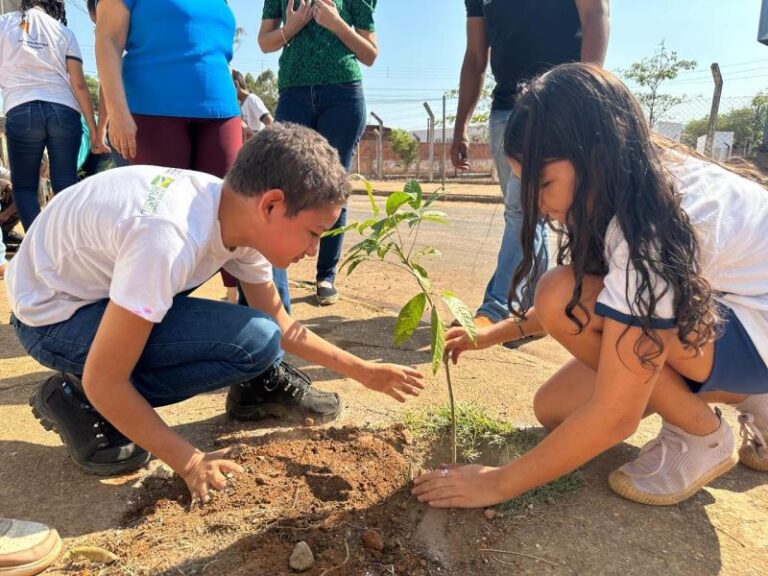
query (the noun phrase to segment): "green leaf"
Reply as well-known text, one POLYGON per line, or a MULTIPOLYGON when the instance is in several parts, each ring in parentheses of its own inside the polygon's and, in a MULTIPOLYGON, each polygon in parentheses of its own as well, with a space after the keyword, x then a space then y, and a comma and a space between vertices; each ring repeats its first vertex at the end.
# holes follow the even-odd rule
POLYGON ((433 203, 441 199, 444 195, 444 193, 440 192, 435 192, 431 194, 430 194, 427 199, 424 203, 423 207, 426 208, 429 206, 433 203))
POLYGON ((344 227, 340 227, 329 230, 325 232, 321 235, 321 238, 332 237, 340 235, 345 233, 350 230, 357 228, 358 224, 356 223, 351 223, 344 227))
POLYGON ((454 317, 467 332, 472 342, 476 342, 476 328, 472 313, 465 303, 455 296, 453 293, 446 291, 441 294, 442 301, 447 305, 454 317))
POLYGON ((428 256, 440 256, 443 254, 439 250, 431 246, 427 246, 415 253, 414 257, 417 258, 428 256))
POLYGON ((410 180, 405 184, 404 191, 409 194, 414 198, 409 203, 411 207, 418 210, 421 206, 423 194, 422 188, 419 183, 415 180, 410 180))
POLYGON ((426 210, 421 213, 420 217, 424 221, 430 221, 442 224, 448 224, 447 214, 441 211, 433 210, 426 210))
POLYGON ((347 271, 347 275, 351 275, 351 274, 356 268, 358 266, 367 259, 363 258, 360 258, 355 260, 350 263, 348 268, 347 271))
POLYGON ((354 225, 358 233, 362 234, 366 229, 374 224, 377 220, 375 219, 369 219, 355 224, 354 225))
POLYGON ((400 346, 409 340, 418 327, 426 305, 426 295, 421 291, 407 303, 403 307, 399 313, 395 328, 395 345, 400 346))
POLYGON ((405 192, 401 191, 397 191, 392 193, 391 193, 387 199, 386 206, 386 211, 389 216, 393 215, 402 205, 407 203, 413 200, 413 196, 405 192))
POLYGON ((411 268, 416 275, 418 280, 421 287, 424 291, 429 291, 431 284, 427 271, 423 267, 416 263, 411 261, 410 264, 411 268))
POLYGON ((395 246, 395 242, 390 242, 384 245, 380 245, 377 250, 377 254, 380 259, 384 260, 389 251, 395 246))
POLYGON ((436 374, 442 364, 445 348, 445 330, 436 308, 433 306, 431 316, 431 340, 432 368, 433 374, 436 374))

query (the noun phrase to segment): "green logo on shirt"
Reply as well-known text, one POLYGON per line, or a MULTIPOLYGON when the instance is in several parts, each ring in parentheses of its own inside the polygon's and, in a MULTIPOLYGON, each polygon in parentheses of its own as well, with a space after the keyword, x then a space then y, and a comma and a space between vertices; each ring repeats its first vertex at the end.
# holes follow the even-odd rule
POLYGON ((149 194, 143 207, 141 213, 143 215, 154 215, 157 209, 157 207, 165 192, 175 179, 165 175, 158 175, 151 181, 149 194))

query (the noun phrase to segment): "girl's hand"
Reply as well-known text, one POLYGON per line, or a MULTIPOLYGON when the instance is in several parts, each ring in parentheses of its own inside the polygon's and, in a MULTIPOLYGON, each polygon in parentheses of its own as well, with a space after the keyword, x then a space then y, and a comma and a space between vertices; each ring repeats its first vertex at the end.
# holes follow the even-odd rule
POLYGON ((424 387, 423 374, 413 368, 392 364, 380 364, 368 362, 366 366, 365 374, 359 381, 367 388, 386 394, 400 402, 405 402, 405 395, 418 396, 424 387))
POLYGON ((299 9, 294 9, 294 0, 288 0, 288 4, 286 8, 284 31, 289 40, 301 31, 312 18, 313 14, 310 0, 300 0, 299 9))
POLYGON ((110 152, 110 149, 102 139, 100 139, 98 135, 91 135, 89 139, 90 141, 90 149, 91 153, 96 154, 104 154, 110 152))
POLYGON ((136 136, 137 128, 134 120, 128 109, 124 111, 112 114, 109 121, 109 134, 112 145, 125 159, 129 160, 135 158, 136 154, 136 136))
POLYGON ((336 5, 333 0, 316 0, 312 8, 312 16, 317 24, 335 33, 338 26, 344 24, 344 22, 339 13, 336 5))
POLYGON ((234 462, 226 459, 229 454, 229 448, 214 452, 206 453, 196 450, 181 474, 190 492, 191 498, 190 509, 197 505, 203 505, 211 500, 210 490, 223 490, 227 484, 226 474, 234 472, 243 473, 243 468, 234 462))
POLYGON ((498 468, 478 465, 461 466, 457 465, 442 465, 437 470, 422 474, 414 479, 413 495, 417 496, 418 500, 425 503, 434 508, 479 508, 493 505, 508 499, 502 492, 500 488, 500 476, 498 468))
POLYGON ((484 349, 494 344, 488 334, 490 326, 477 330, 476 341, 472 342, 466 330, 462 327, 455 327, 448 330, 446 334, 446 344, 445 348, 446 354, 450 354, 452 362, 456 364, 461 353, 468 350, 484 349))

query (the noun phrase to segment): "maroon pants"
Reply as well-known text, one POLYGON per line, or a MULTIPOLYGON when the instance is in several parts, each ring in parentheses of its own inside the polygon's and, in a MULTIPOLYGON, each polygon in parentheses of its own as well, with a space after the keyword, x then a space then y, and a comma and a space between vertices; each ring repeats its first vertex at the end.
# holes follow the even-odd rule
MULTIPOLYGON (((223 178, 234 162, 236 156, 242 146, 241 120, 239 116, 225 119, 210 119, 188 118, 132 114, 137 126, 136 143, 137 153, 131 163, 135 165, 153 165, 199 171, 223 178)), ((222 269, 221 274, 226 287, 236 287, 236 279, 222 269)))

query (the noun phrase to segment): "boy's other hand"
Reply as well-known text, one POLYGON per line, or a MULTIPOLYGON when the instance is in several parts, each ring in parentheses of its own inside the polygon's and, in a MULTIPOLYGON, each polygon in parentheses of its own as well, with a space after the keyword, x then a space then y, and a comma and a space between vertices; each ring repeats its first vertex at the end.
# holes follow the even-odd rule
POLYGON ((418 396, 424 388, 423 374, 417 370, 409 367, 392 364, 381 364, 368 362, 363 377, 359 380, 365 387, 386 394, 400 402, 406 402, 406 396, 418 396))
POLYGON ((476 341, 473 343, 468 334, 464 328, 460 327, 455 327, 448 330, 446 334, 446 343, 445 348, 446 354, 449 354, 453 363, 456 364, 461 353, 467 350, 483 349, 489 347, 492 343, 489 337, 487 328, 477 330, 476 341))
POLYGON ((211 500, 210 490, 223 490, 227 484, 227 474, 235 472, 240 473, 244 471, 242 467, 234 462, 225 458, 229 456, 229 448, 213 452, 207 453, 196 450, 185 467, 182 476, 190 492, 191 498, 190 510, 197 505, 203 505, 211 500))

